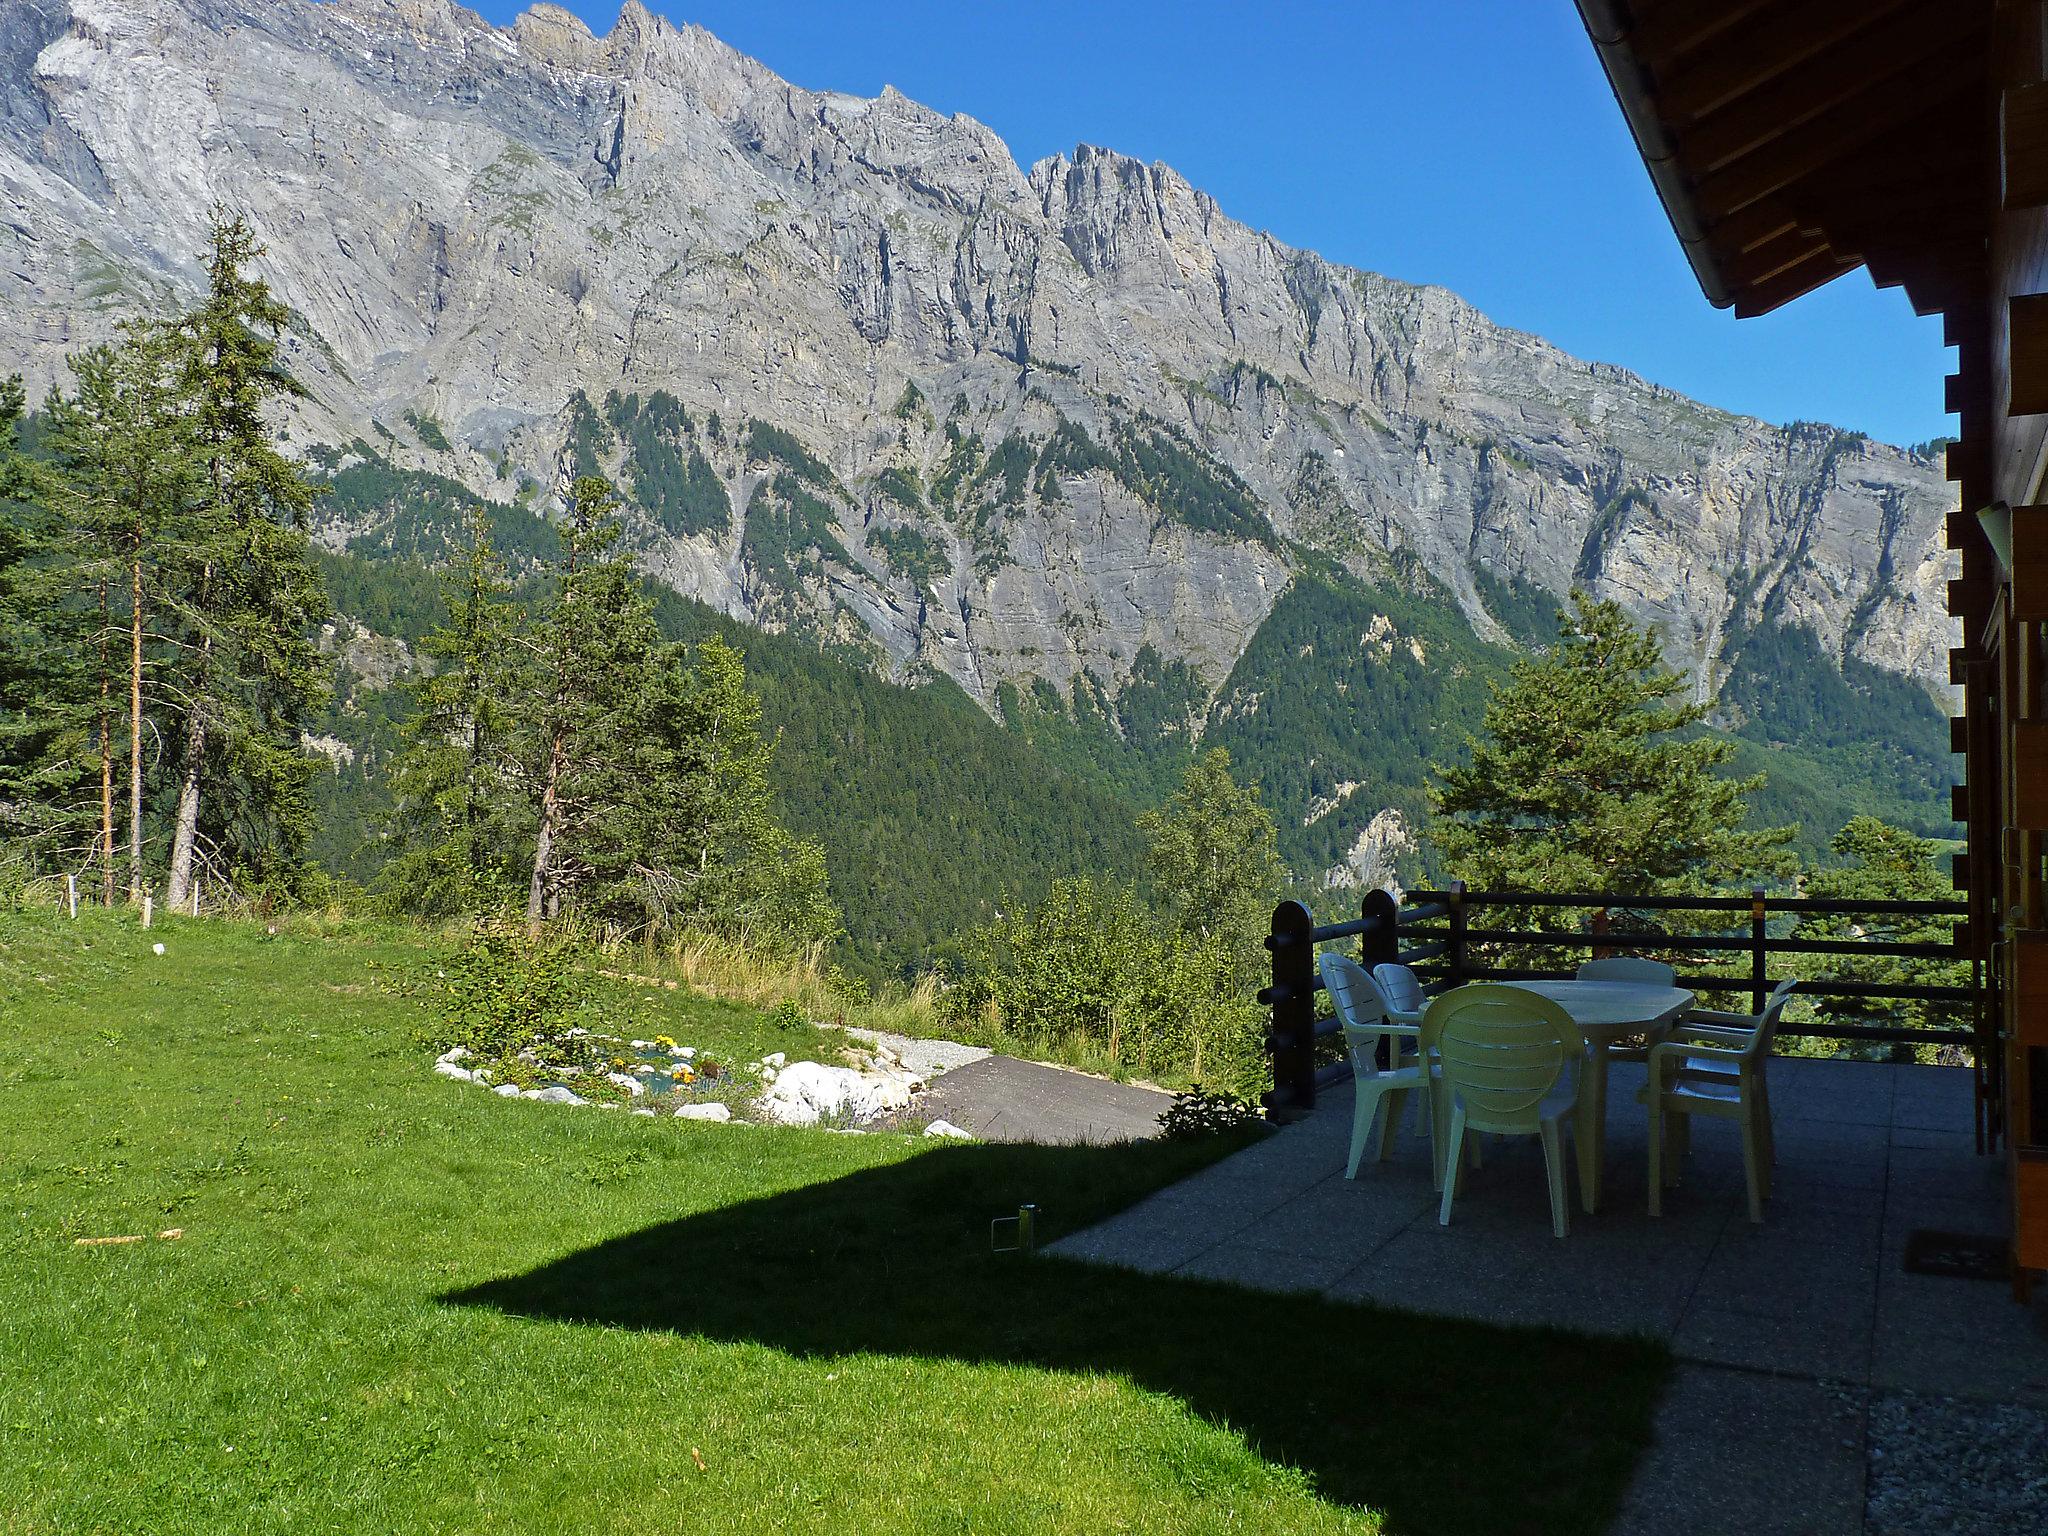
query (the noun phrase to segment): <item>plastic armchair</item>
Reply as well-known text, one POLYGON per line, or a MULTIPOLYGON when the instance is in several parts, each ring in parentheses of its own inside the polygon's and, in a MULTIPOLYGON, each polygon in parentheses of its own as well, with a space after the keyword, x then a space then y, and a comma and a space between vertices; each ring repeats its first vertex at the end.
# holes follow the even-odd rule
POLYGON ((1789 979, 1776 986, 1761 1013, 1752 1015, 1697 1009, 1676 1027, 1678 1037, 1655 1045, 1649 1053, 1649 1080, 1639 1096, 1649 1109, 1649 1213, 1659 1215, 1666 1178, 1689 1150, 1689 1117, 1701 1114, 1740 1122, 1749 1220, 1761 1224, 1775 1155, 1766 1070, 1775 1033, 1797 983, 1789 979))
POLYGON ((1374 966, 1371 973, 1389 1010, 1389 1017, 1398 1022, 1420 1022, 1427 1004, 1420 980, 1409 966, 1395 962, 1384 962, 1374 966))
MULTIPOLYGON (((1318 971, 1332 1000, 1343 1033, 1355 1083, 1353 1124, 1345 1177, 1355 1179, 1376 1113, 1381 1114, 1377 1159, 1386 1160, 1409 1096, 1419 1090, 1429 1113, 1430 1069, 1418 1043, 1419 1022, 1411 1018, 1397 1019, 1372 976, 1357 963, 1341 955, 1326 951, 1318 957, 1318 971), (1386 1067, 1378 1065, 1383 1053, 1386 1067)), ((1437 1117, 1429 1116, 1434 1168, 1442 1165, 1433 1153, 1439 1136, 1437 1117)))
MULTIPOLYGON (((1544 1153, 1554 1236, 1567 1236, 1569 1217, 1561 1126, 1576 1108, 1576 1075, 1567 1069, 1586 1052, 1583 1036, 1563 1006, 1519 987, 1476 983, 1442 994, 1430 1004, 1421 1027, 1422 1049, 1436 1052, 1453 1105, 1444 1141, 1444 1168, 1457 1169, 1468 1131, 1540 1136, 1544 1153)), ((1454 1175, 1444 1179, 1438 1222, 1448 1226, 1459 1179, 1454 1175)))
POLYGON ((1638 957, 1616 956, 1589 960, 1578 967, 1575 978, 1582 981, 1622 981, 1646 985, 1670 987, 1675 985, 1675 968, 1668 964, 1638 957))

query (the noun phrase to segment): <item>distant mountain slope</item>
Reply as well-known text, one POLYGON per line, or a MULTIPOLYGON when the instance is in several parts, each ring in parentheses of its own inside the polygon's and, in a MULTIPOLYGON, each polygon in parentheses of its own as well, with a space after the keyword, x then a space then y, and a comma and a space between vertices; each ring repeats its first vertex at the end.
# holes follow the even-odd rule
POLYGON ((545 3, 500 31, 442 0, 0 0, 0 172, 12 210, 0 226, 0 312, 35 386, 58 378, 63 353, 193 289, 208 207, 216 198, 247 212, 271 248, 262 270, 298 315, 293 364, 315 393, 294 429, 305 444, 365 442, 494 495, 544 503, 575 465, 608 470, 634 490, 646 563, 678 590, 757 626, 813 632, 900 676, 947 675, 988 708, 1008 682, 1120 694, 1145 655, 1184 665, 1213 697, 1314 550, 1371 579, 1391 557, 1428 571, 1483 638, 1579 584, 1661 625, 1673 656, 1715 688, 1734 637, 1791 624, 1823 653, 1945 687, 1940 518, 1952 500, 1933 462, 1819 425, 1779 429, 1727 414, 1491 323, 1452 294, 1330 264, 1241 225, 1171 170, 1087 146, 1022 171, 990 130, 886 92, 873 101, 800 90, 696 28, 669 26, 630 0, 605 38, 545 3))

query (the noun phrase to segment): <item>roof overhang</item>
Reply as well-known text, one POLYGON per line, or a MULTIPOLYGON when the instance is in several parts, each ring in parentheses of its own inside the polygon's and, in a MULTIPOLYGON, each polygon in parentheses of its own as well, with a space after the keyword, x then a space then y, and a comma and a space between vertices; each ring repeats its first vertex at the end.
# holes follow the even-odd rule
POLYGON ((1992 0, 1575 0, 1681 245, 1709 301, 1744 316, 1764 313, 1861 265, 1880 286, 1903 286, 1920 313, 1965 303, 1984 261, 1993 191, 1985 116, 1992 0))

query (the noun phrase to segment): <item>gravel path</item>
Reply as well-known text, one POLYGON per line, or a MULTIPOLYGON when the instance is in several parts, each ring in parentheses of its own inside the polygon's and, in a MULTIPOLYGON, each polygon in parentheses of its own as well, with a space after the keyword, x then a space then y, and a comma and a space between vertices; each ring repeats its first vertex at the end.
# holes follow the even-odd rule
POLYGON ((2007 1536, 2048 1531, 2048 1412, 2030 1407, 1903 1392, 1874 1394, 1868 1413, 1868 1473, 1865 1536, 1913 1536, 1939 1531, 1944 1536, 2007 1536))
POLYGON ((847 1026, 843 1031, 847 1036, 867 1044, 885 1046, 895 1053, 911 1071, 927 1078, 935 1077, 949 1070, 987 1059, 992 1054, 988 1049, 945 1040, 923 1039, 847 1026))

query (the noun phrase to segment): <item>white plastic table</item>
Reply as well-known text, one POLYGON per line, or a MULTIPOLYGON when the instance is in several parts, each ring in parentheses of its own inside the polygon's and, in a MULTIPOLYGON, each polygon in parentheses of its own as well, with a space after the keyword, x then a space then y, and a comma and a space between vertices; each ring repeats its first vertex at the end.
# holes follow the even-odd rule
POLYGON ((1603 1158, 1609 1055, 1621 1039, 1639 1034, 1655 1038, 1695 1006, 1695 993, 1684 989, 1620 981, 1527 981, 1516 984, 1562 1005, 1586 1039, 1586 1060, 1579 1087, 1575 1124, 1575 1134, 1583 1208, 1590 1214, 1597 1209, 1603 1158))

